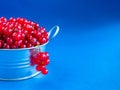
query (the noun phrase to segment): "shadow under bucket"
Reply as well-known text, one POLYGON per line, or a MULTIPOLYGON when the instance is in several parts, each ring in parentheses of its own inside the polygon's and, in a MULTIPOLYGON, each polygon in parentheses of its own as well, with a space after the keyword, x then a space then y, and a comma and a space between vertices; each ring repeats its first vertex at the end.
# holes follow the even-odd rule
MULTIPOLYGON (((44 52, 45 50, 45 48, 48 43, 49 42, 45 43, 45 44, 34 47, 29 48, 15 49, 0 49, 0 80, 22 80, 30 78, 35 76, 39 74, 41 72, 36 71, 35 66, 31 66, 30 58, 31 54, 31 50, 39 50, 40 52, 44 52)), ((55 26, 48 32, 49 40, 49 41, 57 35, 59 31, 59 26, 55 26), (55 30, 54 34, 51 37, 51 33, 55 30)))

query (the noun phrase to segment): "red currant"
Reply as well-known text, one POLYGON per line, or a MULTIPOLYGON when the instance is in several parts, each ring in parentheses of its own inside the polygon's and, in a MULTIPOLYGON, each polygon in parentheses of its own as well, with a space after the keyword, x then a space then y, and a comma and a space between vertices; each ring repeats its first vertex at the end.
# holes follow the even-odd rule
POLYGON ((34 26, 35 29, 38 29, 39 28, 39 24, 37 23, 35 23, 34 26))
POLYGON ((38 39, 42 36, 40 32, 38 31, 37 30, 35 37, 38 39))
POLYGON ((41 70, 42 74, 44 74, 44 75, 48 73, 48 70, 45 68, 41 70))
POLYGON ((31 25, 27 24, 25 24, 24 29, 24 30, 28 30, 26 31, 30 32, 34 29, 33 28, 31 25))
POLYGON ((20 47, 21 48, 26 48, 26 45, 25 44, 21 44, 20 47))
POLYGON ((31 43, 27 43, 26 47, 28 48, 32 47, 32 44, 31 43))
POLYGON ((29 42, 33 37, 29 34, 26 36, 26 38, 29 42))
POLYGON ((7 27, 3 30, 3 33, 8 36, 10 36, 11 35, 13 30, 7 27))
POLYGON ((4 17, 1 17, 0 19, 2 22, 6 22, 8 20, 4 17))
POLYGON ((49 55, 48 52, 44 52, 46 56, 47 59, 49 59, 49 55))
POLYGON ((46 68, 45 67, 43 64, 42 66, 38 65, 36 67, 37 72, 38 71, 41 71, 46 68))
POLYGON ((37 44, 37 39, 36 38, 32 38, 30 41, 30 43, 34 46, 38 45, 37 44))
POLYGON ((11 48, 9 47, 11 46, 6 43, 4 43, 3 47, 9 49, 7 48, 11 48))
POLYGON ((15 22, 16 20, 16 19, 12 17, 8 20, 11 22, 15 22))
POLYGON ((18 47, 22 45, 23 41, 21 40, 17 41, 15 41, 14 45, 16 45, 18 47))
POLYGON ((48 65, 50 62, 50 60, 48 59, 46 59, 42 61, 43 66, 44 65, 48 65))
POLYGON ((23 33, 26 35, 28 35, 28 31, 27 30, 23 30, 23 33))
POLYGON ((43 27, 41 27, 37 30, 40 31, 42 33, 46 32, 45 31, 45 28, 43 27))
POLYGON ((40 45, 45 44, 47 42, 46 38, 39 38, 39 41, 40 45))
POLYGON ((42 60, 46 58, 46 56, 43 52, 39 52, 37 56, 38 58, 42 60))
POLYGON ((9 45, 13 43, 13 39, 9 37, 6 39, 7 44, 9 45))
POLYGON ((25 34, 23 33, 21 33, 21 39, 24 40, 25 38, 25 34))
POLYGON ((18 41, 19 40, 21 39, 21 34, 16 32, 15 31, 12 35, 14 40, 18 41))

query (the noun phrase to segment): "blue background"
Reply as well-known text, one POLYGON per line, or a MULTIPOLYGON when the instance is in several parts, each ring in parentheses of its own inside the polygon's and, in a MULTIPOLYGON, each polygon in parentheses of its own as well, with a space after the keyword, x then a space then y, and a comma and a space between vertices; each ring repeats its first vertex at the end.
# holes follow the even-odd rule
POLYGON ((41 76, 41 75, 31 79, 23 81, 10 82, 4 81, 0 81, 0 90, 38 90, 120 90, 120 4, 120 0, 0 0, 0 16, 4 16, 8 18, 12 16, 13 17, 24 17, 30 20, 37 22, 42 26, 45 26, 48 31, 52 26, 56 25, 56 24, 60 26, 60 31, 57 37, 50 41, 46 49, 50 54, 51 63, 48 67, 49 71, 49 74, 45 76, 41 76))

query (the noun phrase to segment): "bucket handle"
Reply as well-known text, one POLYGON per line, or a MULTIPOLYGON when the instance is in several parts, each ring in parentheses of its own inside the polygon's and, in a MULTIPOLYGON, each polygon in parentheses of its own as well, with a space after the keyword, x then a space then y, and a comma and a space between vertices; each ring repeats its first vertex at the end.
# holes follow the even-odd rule
POLYGON ((59 27, 60 26, 56 25, 54 26, 49 30, 48 34, 49 40, 53 39, 58 33, 59 31, 59 27), (51 34, 54 32, 54 34, 52 36, 51 34))

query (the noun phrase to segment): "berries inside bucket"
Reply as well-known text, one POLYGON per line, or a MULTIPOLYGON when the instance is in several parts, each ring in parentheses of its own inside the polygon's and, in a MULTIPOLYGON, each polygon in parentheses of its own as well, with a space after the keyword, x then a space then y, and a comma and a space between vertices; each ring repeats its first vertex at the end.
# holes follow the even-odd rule
MULTIPOLYGON (((0 49, 12 49, 27 48, 34 47, 38 45, 42 45, 46 43, 47 41, 48 43, 48 33, 44 27, 39 26, 39 24, 28 20, 25 18, 19 18, 21 17, 15 18, 11 17, 10 19, 6 19, 5 17, 1 17, 0 20, 0 49)), ((46 64, 47 66, 49 62, 49 56, 47 52, 41 52, 39 51, 36 55, 32 55, 32 53, 30 57, 31 63, 31 65, 36 65, 36 69, 37 71, 41 71, 43 75, 44 74, 47 74, 48 72, 49 71, 45 68, 46 64)))
POLYGON ((1 17, 0 20, 0 48, 8 49, 11 48, 9 49, 23 48, 27 48, 39 45, 41 45, 47 42, 48 40, 48 33, 45 29, 44 27, 39 26, 39 24, 28 20, 24 18, 15 18, 11 17, 11 18, 7 20, 5 17, 1 17))

